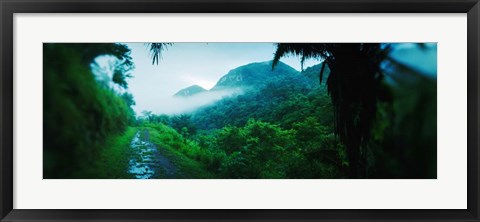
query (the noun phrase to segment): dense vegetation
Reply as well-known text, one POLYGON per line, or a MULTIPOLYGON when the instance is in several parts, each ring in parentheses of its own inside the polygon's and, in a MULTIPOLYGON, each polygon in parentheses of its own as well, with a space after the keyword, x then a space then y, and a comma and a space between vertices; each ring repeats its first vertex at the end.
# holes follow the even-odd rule
MULTIPOLYGON (((335 119, 332 105, 325 83, 320 84, 318 74, 322 68, 322 64, 311 67, 300 73, 292 69, 289 73, 278 74, 268 69, 272 62, 250 64, 231 71, 227 77, 233 73, 244 75, 255 75, 263 81, 253 82, 238 81, 232 77, 230 82, 218 81, 233 87, 243 86, 247 89, 244 94, 230 98, 226 98, 212 105, 201 108, 191 113, 172 116, 150 114, 147 121, 175 129, 188 143, 182 148, 188 156, 204 163, 209 171, 222 178, 349 178, 349 162, 346 147, 335 134, 335 119), (252 69, 257 71, 252 74, 252 69)), ((371 132, 373 138, 367 143, 368 150, 365 154, 365 178, 436 178, 436 131, 430 129, 436 129, 436 84, 434 79, 411 72, 404 74, 408 81, 400 80, 387 85, 393 103, 385 102, 379 103, 371 132)), ((328 78, 330 71, 327 66, 324 71, 324 78, 328 78)), ((289 69, 287 65, 279 63, 280 70, 289 69)))
MULTIPOLYGON (((346 46, 305 44, 280 44, 273 61, 248 64, 232 70, 220 79, 210 91, 234 89, 241 89, 241 93, 199 108, 192 112, 175 115, 156 114, 146 110, 138 117, 130 107, 135 104, 132 95, 95 80, 92 69, 95 58, 102 55, 110 55, 116 58, 112 71, 111 81, 120 88, 126 89, 129 73, 133 68, 128 47, 120 44, 44 44, 44 178, 132 178, 128 172, 131 141, 136 132, 144 132, 159 151, 159 155, 168 158, 177 169, 174 174, 156 174, 162 178, 436 178, 436 80, 416 72, 407 66, 388 59, 388 46, 374 45, 344 44, 346 46), (305 57, 317 57, 325 59, 322 63, 308 68, 300 72, 277 60, 289 52, 305 57), (353 78, 343 77, 354 70, 360 70, 360 76, 353 78), (342 59, 350 63, 351 67, 342 67, 342 59)), ((175 97, 190 96, 210 92, 196 86, 179 91, 175 97)), ((151 44, 154 55, 153 62, 158 63, 158 53, 169 44, 151 44)))
POLYGON ((46 178, 84 177, 83 173, 91 171, 103 162, 98 160, 102 152, 102 147, 114 136, 121 135, 134 121, 134 113, 130 106, 129 96, 119 94, 112 90, 101 86, 95 81, 90 65, 97 56, 108 54, 117 57, 120 62, 116 68, 114 76, 118 83, 122 83, 132 66, 129 56, 130 50, 123 45, 117 44, 44 44, 44 105, 44 150, 43 154, 44 162, 43 173, 46 178))

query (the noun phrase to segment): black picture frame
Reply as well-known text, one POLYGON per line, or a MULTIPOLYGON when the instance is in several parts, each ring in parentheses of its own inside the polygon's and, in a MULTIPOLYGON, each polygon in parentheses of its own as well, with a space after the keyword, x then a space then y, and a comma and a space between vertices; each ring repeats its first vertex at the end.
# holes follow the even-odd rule
POLYGON ((361 221, 379 220, 422 221, 480 221, 479 210, 479 175, 478 128, 480 123, 478 118, 479 80, 479 35, 480 7, 479 0, 255 0, 125 0, 1 0, 0 6, 1 14, 1 45, 1 57, 0 61, 1 73, 0 125, 1 123, 0 148, 1 169, 0 174, 0 195, 1 199, 0 218, 4 221, 150 221, 158 220, 165 221, 189 221, 193 220, 216 221, 272 221, 276 220, 289 221, 315 220, 332 221, 356 220, 361 221), (13 209, 13 128, 14 106, 13 79, 13 19, 14 13, 181 13, 187 13, 467 13, 468 75, 468 188, 468 204, 466 210, 331 210, 137 210, 31 210, 13 209))

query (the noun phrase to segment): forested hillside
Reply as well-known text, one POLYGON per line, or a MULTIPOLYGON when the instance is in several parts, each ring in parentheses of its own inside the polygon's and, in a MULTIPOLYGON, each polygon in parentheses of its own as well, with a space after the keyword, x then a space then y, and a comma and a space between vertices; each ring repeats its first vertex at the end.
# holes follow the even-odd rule
MULTIPOLYGON (((436 178, 436 79, 418 72, 408 66, 388 57, 388 45, 366 44, 278 44, 276 54, 268 61, 258 61, 231 68, 210 89, 195 85, 178 86, 175 93, 168 94, 172 99, 187 102, 205 98, 210 94, 222 92, 234 92, 190 110, 169 115, 151 110, 134 113, 135 97, 129 91, 129 81, 136 66, 131 56, 131 49, 125 44, 44 44, 44 143, 43 166, 44 178, 187 178, 270 179, 407 178, 436 178), (302 56, 317 56, 324 59, 317 64, 299 71, 278 60, 289 50, 302 56), (103 67, 97 58, 107 59, 110 66, 103 67), (341 66, 343 60, 352 61, 345 66, 341 66)), ((164 45, 149 44, 157 54, 164 45)), ((159 105, 169 106, 173 105, 158 101, 159 105)), ((165 87, 161 81, 157 87, 165 87)), ((157 57, 152 58, 161 65, 157 57)))
POLYGON ((158 118, 161 123, 171 126, 199 148, 200 152, 190 151, 191 157, 204 161, 208 168, 224 178, 340 178, 345 177, 344 167, 346 163, 344 149, 335 138, 333 131, 333 118, 332 107, 324 86, 316 84, 318 80, 311 74, 320 71, 320 65, 309 68, 303 72, 299 72, 285 64, 281 63, 278 70, 272 68, 272 61, 250 64, 234 69, 220 79, 216 86, 211 90, 218 90, 219 85, 224 88, 230 87, 235 88, 241 87, 246 89, 244 94, 233 97, 226 98, 206 107, 201 108, 193 112, 171 117, 164 116, 158 118), (203 154, 205 149, 209 154, 203 154))

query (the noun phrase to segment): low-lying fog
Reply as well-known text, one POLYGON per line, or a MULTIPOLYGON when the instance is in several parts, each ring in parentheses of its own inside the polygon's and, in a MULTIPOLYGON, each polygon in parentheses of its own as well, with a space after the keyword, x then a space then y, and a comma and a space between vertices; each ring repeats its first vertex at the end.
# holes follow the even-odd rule
POLYGON ((226 97, 230 97, 239 95, 243 93, 243 89, 237 88, 235 89, 229 89, 212 91, 208 91, 199 93, 192 96, 184 97, 163 95, 159 95, 157 101, 159 101, 158 104, 150 105, 150 111, 156 114, 168 114, 166 115, 180 114, 190 112, 203 106, 207 106, 212 104, 226 97))
MULTIPOLYGON (((138 115, 141 115, 142 111, 151 111, 156 114, 185 112, 218 100, 224 96, 230 96, 233 92, 230 91, 211 93, 196 96, 182 100, 177 98, 171 97, 180 90, 193 85, 198 85, 207 90, 211 89, 221 77, 228 73, 230 70, 249 63, 272 60, 276 48, 273 43, 176 43, 168 48, 163 54, 161 59, 158 64, 152 65, 151 55, 146 46, 142 43, 127 43, 127 46, 132 49, 131 56, 135 64, 135 68, 132 72, 133 78, 128 79, 128 91, 133 94, 136 104, 133 108, 138 115)), ((300 58, 296 57, 290 57, 288 58, 281 58, 283 62, 299 70, 300 68, 300 58)), ((310 61, 306 61, 305 67, 319 63, 315 60, 310 61)))

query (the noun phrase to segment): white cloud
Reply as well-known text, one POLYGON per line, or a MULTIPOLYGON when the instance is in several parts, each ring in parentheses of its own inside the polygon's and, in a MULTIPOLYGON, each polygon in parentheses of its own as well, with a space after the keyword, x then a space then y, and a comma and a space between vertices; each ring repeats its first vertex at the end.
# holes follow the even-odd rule
POLYGON ((200 107, 209 105, 223 98, 227 97, 236 96, 241 94, 244 92, 240 89, 227 89, 229 90, 214 91, 210 91, 197 94, 192 96, 186 97, 177 97, 161 95, 148 106, 150 107, 142 107, 142 110, 147 110, 151 111, 156 114, 168 114, 166 115, 179 114, 189 112, 194 110, 200 107))

